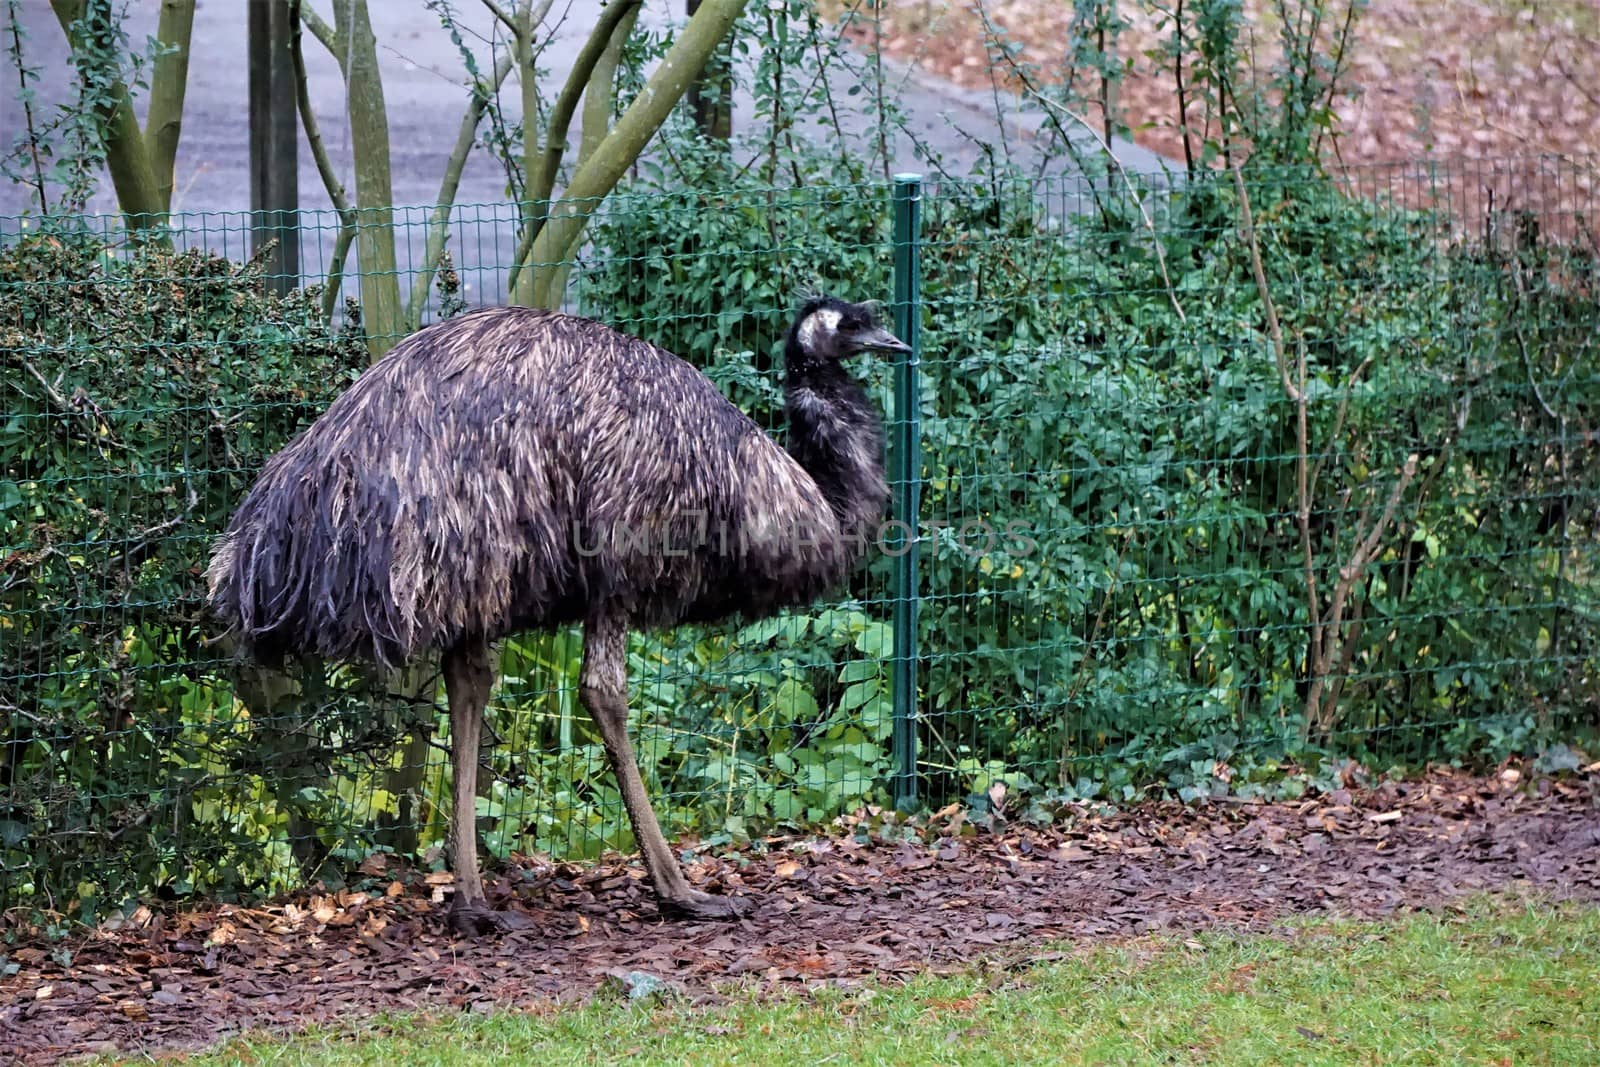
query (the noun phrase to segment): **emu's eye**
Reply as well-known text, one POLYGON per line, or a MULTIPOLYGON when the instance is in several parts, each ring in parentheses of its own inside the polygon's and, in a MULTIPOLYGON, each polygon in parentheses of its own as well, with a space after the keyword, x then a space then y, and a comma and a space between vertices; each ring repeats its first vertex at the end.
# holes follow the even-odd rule
POLYGON ((853 332, 864 328, 864 322, 858 318, 852 316, 848 316, 841 319, 839 326, 840 330, 853 332))

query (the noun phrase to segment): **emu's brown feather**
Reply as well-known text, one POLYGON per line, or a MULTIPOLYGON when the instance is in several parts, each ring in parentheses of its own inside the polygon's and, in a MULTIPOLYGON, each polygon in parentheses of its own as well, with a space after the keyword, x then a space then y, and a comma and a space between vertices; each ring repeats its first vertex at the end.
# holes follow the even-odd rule
MULTIPOLYGON (((599 606, 641 627, 737 615, 755 617, 811 600, 842 579, 860 545, 843 535, 826 491, 692 366, 663 350, 586 319, 527 309, 495 307, 436 324, 408 338, 360 377, 310 428, 268 463, 218 543, 207 574, 213 606, 255 654, 269 657, 292 651, 399 664, 418 652, 584 619, 599 606)), ((880 456, 861 475, 875 487, 865 510, 881 513, 884 496, 880 456)))

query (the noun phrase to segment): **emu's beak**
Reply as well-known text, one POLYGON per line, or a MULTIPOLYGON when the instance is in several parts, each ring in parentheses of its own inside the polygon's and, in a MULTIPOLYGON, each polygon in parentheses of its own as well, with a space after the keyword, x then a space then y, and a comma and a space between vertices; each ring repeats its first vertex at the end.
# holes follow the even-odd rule
POLYGON ((911 348, 887 330, 880 327, 873 328, 860 332, 851 337, 851 343, 856 349, 889 353, 910 354, 911 348))

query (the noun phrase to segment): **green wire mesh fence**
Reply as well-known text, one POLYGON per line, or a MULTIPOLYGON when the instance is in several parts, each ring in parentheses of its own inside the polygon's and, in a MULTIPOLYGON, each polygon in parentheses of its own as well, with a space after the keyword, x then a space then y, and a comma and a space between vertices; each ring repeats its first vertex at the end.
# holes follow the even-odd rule
MULTIPOLYGON (((1596 726, 1597 302, 1592 164, 1539 160, 1322 172, 1251 170, 1248 221, 1231 177, 1207 172, 1137 194, 1124 177, 928 181, 910 221, 889 186, 627 190, 606 201, 564 283, 568 306, 679 352, 781 435, 780 342, 798 292, 811 287, 891 301, 921 332, 918 376, 874 362, 860 367, 890 418, 891 445, 917 449, 895 496, 915 536, 915 567, 893 536, 836 598, 777 619, 633 635, 628 660, 640 759, 666 828, 716 843, 829 820, 867 805, 964 803, 1044 816, 1061 800, 1128 798, 1150 785, 1193 797, 1273 788, 1349 757, 1379 769, 1439 758, 1488 759, 1577 739, 1596 726)), ((339 256, 340 219, 301 213, 302 289, 282 295, 250 264, 248 214, 174 217, 171 249, 129 247, 113 219, 0 220, 0 719, 0 905, 92 918, 138 894, 247 894, 351 875, 374 851, 439 862, 450 745, 434 663, 382 678, 358 666, 304 661, 277 672, 236 664, 202 605, 207 548, 259 467, 391 341, 421 323, 507 298, 522 215, 517 205, 459 205, 430 245, 430 208, 395 212, 396 275, 344 278, 336 300, 324 285, 339 256), (398 311, 372 312, 382 285, 399 294, 398 311), (424 271, 443 233, 453 262, 424 271)), ((500 859, 532 851, 582 859, 632 842, 598 739, 576 699, 579 635, 561 631, 505 641, 478 806, 483 847, 500 859)))

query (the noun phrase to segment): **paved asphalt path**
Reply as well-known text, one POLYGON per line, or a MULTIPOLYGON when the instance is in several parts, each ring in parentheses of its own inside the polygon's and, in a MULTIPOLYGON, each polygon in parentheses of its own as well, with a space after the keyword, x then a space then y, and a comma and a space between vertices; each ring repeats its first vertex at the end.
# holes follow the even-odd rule
MULTIPOLYGON (((174 204, 176 210, 205 214, 200 241, 235 258, 247 254, 248 165, 246 0, 200 0, 197 7, 174 204)), ((403 219, 422 220, 437 194, 438 182, 466 101, 461 57, 422 0, 370 0, 391 130, 394 195, 403 219)), ((971 92, 912 68, 885 68, 908 121, 889 138, 893 170, 935 172, 921 153, 931 151, 950 175, 966 175, 984 156, 983 145, 1035 167, 1041 159, 1032 135, 1039 121, 1008 101, 1001 116, 990 94, 971 92)), ((514 211, 506 204, 505 178, 498 164, 480 151, 468 162, 457 197, 457 230, 451 244, 468 279, 499 274, 474 268, 510 259, 514 211)), ((44 105, 67 98, 72 76, 64 38, 46 0, 19 0, 29 58, 41 72, 38 93, 44 105)), ((311 94, 330 156, 342 175, 350 176, 350 142, 343 116, 343 91, 335 61, 319 43, 307 37, 306 54, 311 94)), ((600 7, 599 0, 562 0, 552 12, 566 11, 541 62, 550 71, 547 85, 559 85, 600 7)), ((834 75, 834 98, 855 108, 840 115, 846 136, 876 139, 876 116, 863 110, 872 94, 847 95, 850 84, 869 68, 865 57, 856 56, 834 75)), ((481 57, 495 21, 476 0, 456 0, 458 16, 481 57)), ((304 146, 299 155, 301 203, 308 212, 328 209, 329 200, 304 146)), ((11 231, 30 202, 27 187, 0 184, 0 233, 11 231)), ((126 26, 132 40, 139 43, 156 28, 157 0, 132 0, 126 26)), ((682 18, 683 0, 645 0, 641 22, 660 29, 682 18)), ((22 129, 22 113, 13 91, 0 88, 0 138, 8 142, 22 129)), ((1158 173, 1166 161, 1132 144, 1120 142, 1113 147, 1130 170, 1158 173)), ((316 271, 327 243, 307 232, 303 258, 307 271, 316 271)), ((755 120, 749 95, 736 97, 735 125, 747 130, 755 120)), ((96 212, 116 212, 108 180, 89 206, 96 212)), ((509 83, 503 91, 508 115, 516 113, 517 88, 509 83)), ((308 0, 331 22, 330 0, 308 0)), ((332 226, 332 216, 310 214, 305 223, 332 226)), ((1070 165, 1058 160, 1047 164, 1052 173, 1070 174, 1070 165)), ((400 248, 403 269, 421 250, 400 248)), ((475 299, 491 299, 499 294, 479 291, 475 299)), ((1074 201, 1069 196, 1057 201, 1070 210, 1074 201)))

